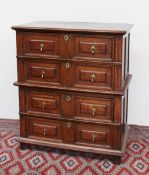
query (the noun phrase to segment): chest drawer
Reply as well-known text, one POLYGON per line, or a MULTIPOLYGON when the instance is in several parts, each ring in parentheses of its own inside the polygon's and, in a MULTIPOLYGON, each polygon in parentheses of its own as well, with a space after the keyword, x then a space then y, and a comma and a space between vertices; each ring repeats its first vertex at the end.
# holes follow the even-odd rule
POLYGON ((50 60, 46 61, 38 58, 31 59, 33 58, 25 58, 23 62, 20 58, 21 63, 19 69, 23 72, 19 77, 20 81, 25 81, 29 83, 34 83, 41 85, 41 84, 53 86, 61 86, 61 87, 85 89, 90 90, 88 89, 99 90, 105 90, 110 91, 114 89, 114 80, 115 82, 114 76, 115 78, 114 66, 109 64, 81 63, 70 61, 58 61, 50 60))
POLYGON ((75 56, 80 57, 82 57, 88 59, 101 59, 109 61, 112 61, 113 59, 114 40, 114 38, 109 36, 90 36, 83 35, 81 36, 76 36, 75 39, 75 56))
POLYGON ((29 81, 35 82, 46 83, 50 84, 59 85, 60 83, 60 67, 59 63, 54 62, 54 63, 52 62, 48 63, 50 62, 36 61, 29 59, 27 59, 25 63, 25 70, 26 80, 29 81))
POLYGON ((27 55, 50 56, 55 56, 59 55, 59 35, 53 34, 49 34, 43 33, 45 34, 39 33, 25 33, 24 36, 24 42, 23 40, 24 46, 24 54, 27 55))
MULTIPOLYGON (((42 115, 46 116, 50 118, 55 117, 53 118, 70 119, 81 121, 87 121, 93 123, 98 122, 113 123, 114 121, 114 114, 115 98, 111 96, 105 97, 98 95, 99 96, 94 96, 90 93, 85 94, 76 92, 77 93, 72 94, 72 92, 58 91, 56 94, 54 90, 48 90, 44 91, 44 89, 37 90, 32 88, 27 90, 23 93, 22 99, 26 99, 26 106, 24 102, 23 105, 21 109, 20 108, 20 112, 25 112, 29 115, 38 115, 42 116, 42 115)), ((20 103, 22 102, 21 100, 20 103)))
POLYGON ((78 123, 75 127, 76 135, 76 143, 81 145, 97 147, 112 148, 113 135, 112 128, 113 127, 107 126, 102 126, 87 124, 82 124, 78 123))
POLYGON ((114 102, 112 98, 111 99, 101 98, 96 98, 86 97, 76 96, 75 101, 76 110, 75 108, 76 113, 76 117, 75 118, 81 119, 87 121, 85 120, 96 121, 100 121, 113 122, 113 112, 112 114, 114 102))
POLYGON ((27 131, 28 137, 32 138, 36 137, 37 138, 41 137, 39 138, 43 139, 50 139, 54 141, 58 141, 62 142, 63 138, 63 135, 62 122, 58 121, 51 120, 38 118, 29 118, 28 116, 27 121, 27 131))
POLYGON ((28 91, 26 94, 27 111, 29 113, 42 114, 46 115, 47 114, 53 116, 58 116, 56 117, 60 116, 60 99, 61 99, 60 95, 57 95, 53 93, 40 92, 36 91, 28 91))
POLYGON ((76 64, 75 69, 76 67, 75 72, 76 77, 75 80, 75 86, 78 87, 94 89, 112 89, 112 80, 113 70, 112 66, 108 65, 97 65, 99 66, 93 65, 95 66, 80 65, 76 64))

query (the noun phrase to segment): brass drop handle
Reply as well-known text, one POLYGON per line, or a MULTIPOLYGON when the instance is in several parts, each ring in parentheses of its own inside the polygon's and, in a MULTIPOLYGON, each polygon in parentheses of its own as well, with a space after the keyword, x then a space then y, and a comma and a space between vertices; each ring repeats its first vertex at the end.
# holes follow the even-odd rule
POLYGON ((65 35, 64 36, 64 41, 67 42, 69 38, 67 34, 65 35))
POLYGON ((42 71, 41 74, 41 78, 44 78, 45 72, 46 71, 42 71))
POLYGON ((91 46, 91 53, 94 54, 96 53, 96 47, 95 46, 91 46))
POLYGON ((92 137, 92 141, 95 142, 96 135, 93 134, 92 137))
POLYGON ((95 74, 91 74, 90 78, 91 76, 91 81, 94 82, 96 77, 96 75, 95 74))
POLYGON ((66 102, 70 102, 71 98, 70 96, 66 96, 65 98, 66 102))
POLYGON ((43 135, 45 136, 47 133, 47 129, 45 127, 43 130, 43 135))
POLYGON ((67 128, 70 128, 71 127, 71 123, 69 121, 67 124, 67 128))
POLYGON ((40 44, 40 50, 42 53, 44 46, 44 44, 40 44))
POLYGON ((46 103, 44 101, 42 104, 42 109, 45 109, 46 105, 46 103))
POLYGON ((68 69, 69 69, 71 65, 69 65, 71 64, 67 62, 66 64, 65 62, 65 68, 68 69))
POLYGON ((96 112, 96 108, 93 107, 92 110, 92 115, 95 115, 96 112))

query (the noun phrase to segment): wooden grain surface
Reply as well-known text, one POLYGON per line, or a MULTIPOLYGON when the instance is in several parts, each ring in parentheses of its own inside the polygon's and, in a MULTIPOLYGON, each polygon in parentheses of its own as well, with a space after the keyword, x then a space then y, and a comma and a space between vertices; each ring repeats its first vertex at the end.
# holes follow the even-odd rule
POLYGON ((64 22, 46 21, 37 21, 39 22, 35 22, 21 25, 11 27, 13 28, 11 29, 19 30, 23 29, 24 30, 42 30, 46 31, 47 30, 60 31, 64 31, 83 32, 94 32, 111 33, 115 33, 124 34, 128 32, 132 27, 134 25, 130 24, 114 23, 104 23, 86 22, 64 22))

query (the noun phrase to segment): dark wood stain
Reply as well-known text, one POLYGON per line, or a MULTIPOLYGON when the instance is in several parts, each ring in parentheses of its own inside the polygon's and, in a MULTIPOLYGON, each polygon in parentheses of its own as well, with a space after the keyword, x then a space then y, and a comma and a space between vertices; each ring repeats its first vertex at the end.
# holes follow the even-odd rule
POLYGON ((109 24, 87 23, 38 22, 34 23, 12 27, 17 32, 17 59, 18 81, 13 84, 19 86, 19 102, 20 124, 20 143, 36 144, 66 149, 90 152, 119 156, 123 156, 129 132, 127 124, 128 98, 128 87, 132 76, 129 73, 129 47, 130 35, 129 31, 132 25, 126 24, 109 24))

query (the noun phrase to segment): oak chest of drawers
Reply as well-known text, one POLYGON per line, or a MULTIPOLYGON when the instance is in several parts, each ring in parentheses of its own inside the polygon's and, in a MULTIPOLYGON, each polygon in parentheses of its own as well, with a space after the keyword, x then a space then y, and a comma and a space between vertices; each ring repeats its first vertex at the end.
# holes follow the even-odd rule
POLYGON ((127 119, 128 97, 128 87, 131 77, 129 73, 129 45, 130 35, 129 31, 132 25, 126 24, 111 24, 89 23, 36 22, 34 23, 11 27, 16 30, 17 44, 17 59, 18 81, 13 84, 19 86, 19 93, 20 135, 19 139, 21 143, 36 144, 66 149, 122 156, 124 152, 128 134, 127 119))

